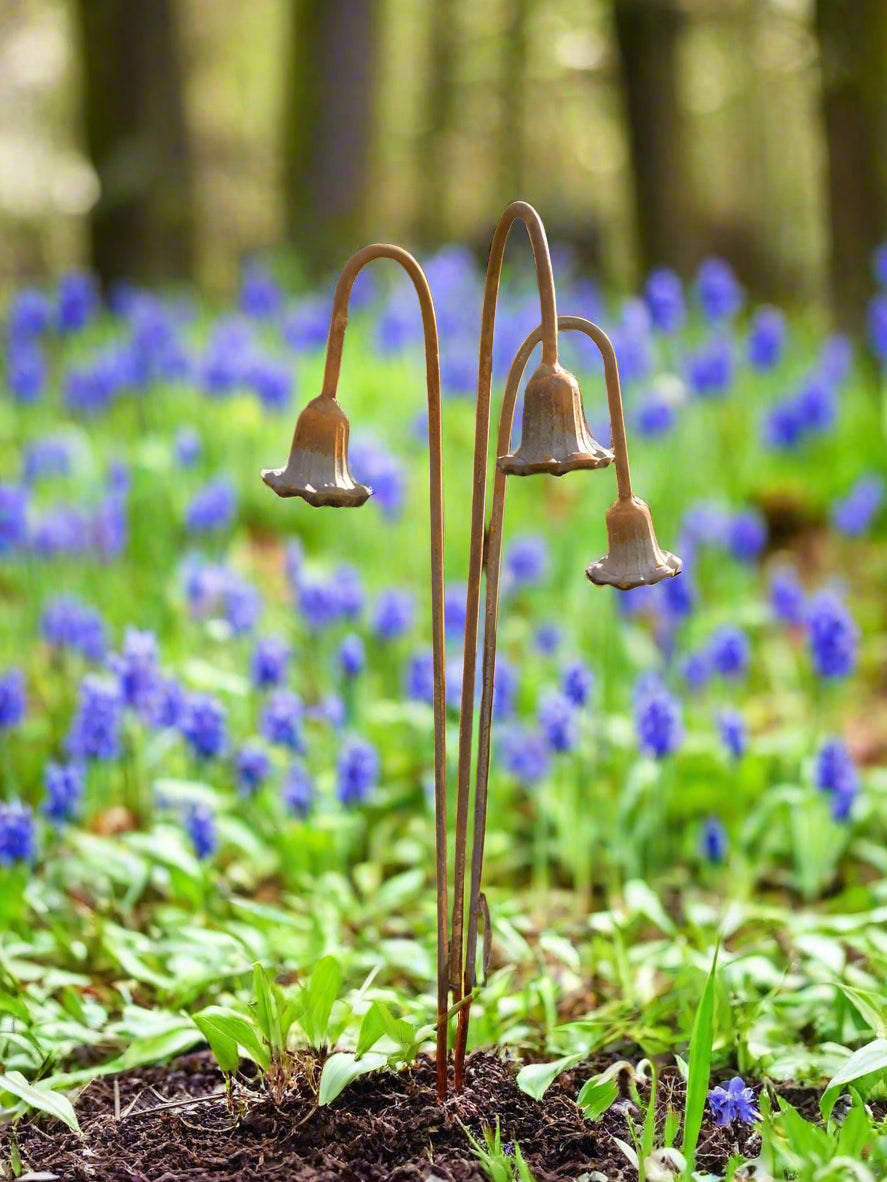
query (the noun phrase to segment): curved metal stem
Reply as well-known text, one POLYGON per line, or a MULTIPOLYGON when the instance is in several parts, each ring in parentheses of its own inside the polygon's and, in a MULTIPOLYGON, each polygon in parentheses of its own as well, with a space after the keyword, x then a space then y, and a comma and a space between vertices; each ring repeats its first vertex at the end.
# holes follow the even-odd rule
POLYGON ((400 264, 413 282, 421 309, 425 347, 430 475, 430 544, 432 611, 434 744, 436 892, 437 898, 437 1082, 439 1099, 445 1099, 447 1086, 447 1051, 448 1025, 446 1020, 449 992, 447 955, 448 947, 446 740, 445 632, 444 613, 444 527, 441 429, 441 393, 438 332, 432 296, 426 276, 416 259, 406 250, 392 244, 371 244, 356 252, 344 265, 335 290, 328 337, 322 396, 336 398, 350 296, 354 280, 365 265, 379 258, 388 258, 400 264))
MULTIPOLYGON (((457 1001, 463 987, 464 900, 474 704, 481 576, 483 572, 484 534, 493 358, 492 354, 497 298, 506 242, 512 225, 520 219, 528 232, 533 253, 540 296, 544 364, 557 365, 557 319, 554 283, 548 246, 543 224, 536 210, 527 203, 519 201, 509 205, 499 219, 491 243, 485 284, 481 326, 476 414, 470 549, 467 582, 465 638, 460 718, 455 847, 453 914, 450 945, 450 983, 457 1001)), ((455 1082, 457 1090, 461 1087, 461 1065, 455 1082)))
MULTIPOLYGON (((475 989, 480 889, 483 861, 490 759, 503 530, 507 483, 507 476, 496 467, 487 545, 487 574, 481 698, 478 728, 479 733, 475 783, 473 835, 464 975, 466 995, 475 989)), ((582 331, 594 341, 603 356, 620 497, 632 495, 627 458, 623 410, 616 357, 610 341, 600 328, 583 317, 559 316, 558 329, 582 331)), ((541 325, 525 339, 514 358, 506 382, 498 430, 497 457, 510 453, 515 403, 520 383, 531 354, 542 337, 541 325)), ((466 1005, 460 1013, 459 1030, 456 1045, 456 1071, 458 1077, 465 1050, 470 1006, 466 1005)))

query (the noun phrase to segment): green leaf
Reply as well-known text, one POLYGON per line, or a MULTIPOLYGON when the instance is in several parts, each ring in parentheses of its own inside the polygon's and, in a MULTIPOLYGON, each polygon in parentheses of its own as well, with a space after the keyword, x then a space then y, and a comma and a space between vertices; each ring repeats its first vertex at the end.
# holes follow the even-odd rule
POLYGON ((820 1102, 820 1110, 825 1118, 830 1114, 841 1088, 854 1081, 874 1073, 887 1071, 887 1039, 878 1038, 855 1051, 839 1069, 828 1083, 820 1102))
POLYGON ((689 1065, 682 1145, 681 1149, 688 1164, 687 1175, 691 1177, 695 1164, 695 1153, 701 1127, 709 1085, 712 1049, 714 1038, 714 1005, 717 974, 718 948, 716 948, 712 964, 693 1023, 688 1056, 689 1065))
POLYGON ((223 1072, 230 1074, 237 1070, 239 1062, 238 1047, 247 1053, 261 1070, 267 1071, 270 1064, 270 1056, 266 1047, 262 1042, 254 1025, 248 1018, 234 1010, 219 1006, 210 1006, 193 1016, 193 1021, 208 1042, 223 1072))
POLYGON ((842 982, 836 982, 839 988, 853 1005, 862 1017, 871 1027, 877 1038, 887 1038, 887 1015, 884 1008, 882 995, 873 990, 862 989, 850 986, 842 982))
POLYGON ((161 1062, 190 1049, 199 1041, 199 1034, 190 1023, 183 1023, 165 1030, 133 1039, 128 1046, 121 1057, 121 1064, 126 1070, 139 1066, 161 1062))
POLYGON ((42 1111, 62 1121, 66 1126, 79 1135, 81 1131, 72 1103, 64 1096, 45 1087, 30 1084, 19 1071, 10 1071, 0 1075, 0 1091, 5 1091, 25 1102, 30 1108, 42 1111))
POLYGON ((581 1061, 584 1056, 584 1052, 578 1052, 548 1063, 528 1064, 520 1070, 517 1076, 517 1083, 519 1088, 536 1100, 540 1100, 550 1086, 559 1075, 581 1061))
POLYGON ((381 1054, 367 1054, 359 1059, 352 1053, 344 1052, 336 1052, 325 1061, 321 1075, 318 1098, 319 1107, 333 1102, 347 1085, 359 1076, 381 1068, 387 1065, 387 1057, 381 1054))
POLYGON ((278 1008, 267 974, 261 964, 257 963, 253 965, 253 997, 257 1023, 260 1029, 273 1051, 281 1052, 284 1048, 278 1008))
POLYGON ((328 1042, 328 1027, 333 1006, 338 996, 342 981, 341 969, 337 960, 331 956, 326 956, 320 959, 315 966, 308 983, 302 990, 303 1008, 300 1020, 304 1032, 311 1046, 317 1050, 328 1042))
POLYGON ((614 1079, 608 1079, 602 1080, 598 1077, 592 1077, 582 1087, 577 1097, 576 1103, 583 1111, 586 1118, 593 1121, 598 1120, 617 1099, 619 1092, 618 1084, 614 1079))

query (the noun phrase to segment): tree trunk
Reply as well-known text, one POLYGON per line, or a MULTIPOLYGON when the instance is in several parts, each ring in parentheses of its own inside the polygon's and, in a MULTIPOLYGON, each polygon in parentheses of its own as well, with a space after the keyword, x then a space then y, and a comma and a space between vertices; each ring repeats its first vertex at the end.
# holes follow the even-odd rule
POLYGON ((872 253, 887 231, 887 4, 882 0, 816 0, 816 25, 821 57, 822 99, 826 143, 830 248, 830 287, 835 320, 844 330, 857 331, 863 324, 866 304, 872 289, 872 253))
POLYGON ((418 238, 427 247, 438 245, 449 237, 448 210, 449 142, 453 121, 456 95, 455 72, 457 37, 454 0, 432 0, 428 30, 429 36, 425 122, 418 139, 419 189, 420 205, 417 218, 418 238))
POLYGON ((81 44, 83 112, 87 148, 101 185, 100 197, 90 216, 92 262, 104 286, 122 280, 153 282, 190 276, 194 260, 194 230, 190 156, 183 100, 181 71, 172 0, 75 0, 74 11, 81 44))
POLYGON ((613 15, 621 68, 623 97, 628 128, 634 185, 635 219, 641 263, 646 268, 660 264, 669 264, 685 271, 695 262, 690 193, 690 174, 679 91, 678 46, 685 17, 673 0, 613 0, 613 15))
POLYGON ((290 0, 291 30, 284 113, 283 174, 288 235, 309 270, 315 272, 337 262, 343 250, 361 245, 370 178, 372 138, 375 126, 376 65, 380 32, 378 0, 290 0))

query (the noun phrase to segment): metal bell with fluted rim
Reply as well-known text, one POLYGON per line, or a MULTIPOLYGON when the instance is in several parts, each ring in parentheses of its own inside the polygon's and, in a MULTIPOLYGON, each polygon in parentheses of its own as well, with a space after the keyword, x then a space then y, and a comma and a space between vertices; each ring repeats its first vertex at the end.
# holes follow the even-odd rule
POLYGON ((262 479, 280 497, 300 497, 314 507, 357 507, 365 503, 372 493, 370 488, 354 480, 350 471, 348 455, 349 421, 334 397, 322 394, 306 404, 297 420, 288 461, 284 468, 262 470, 262 479))
POLYGON ((586 574, 590 581, 598 585, 611 585, 623 590, 654 584, 677 575, 682 568, 682 560, 659 547, 656 537, 648 504, 637 496, 615 501, 606 514, 609 547, 607 555, 587 568, 586 574))

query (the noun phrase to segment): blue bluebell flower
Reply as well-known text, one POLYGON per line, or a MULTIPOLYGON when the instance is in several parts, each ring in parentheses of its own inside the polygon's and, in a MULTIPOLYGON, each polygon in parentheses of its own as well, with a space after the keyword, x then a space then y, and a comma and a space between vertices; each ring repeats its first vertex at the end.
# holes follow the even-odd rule
POLYGON ((379 640, 392 641, 403 636, 412 626, 415 609, 415 601, 412 593, 399 589, 393 588, 381 593, 376 602, 372 624, 373 631, 379 640))
MULTIPOLYGON (((496 658, 492 706, 494 719, 501 721, 506 720, 514 715, 519 684, 517 672, 508 660, 503 655, 496 658)), ((460 663, 459 687, 461 692, 461 661, 460 663)))
POLYGON ((833 527, 848 537, 859 537, 867 532, 884 503, 885 495, 884 479, 878 473, 865 473, 859 477, 846 495, 835 501, 831 508, 830 516, 833 527))
POLYGON ((238 788, 242 796, 252 796, 267 779, 271 771, 271 760, 264 748, 254 741, 246 741, 237 751, 234 757, 234 765, 238 788))
POLYGON ((27 704, 24 673, 17 669, 8 669, 0 674, 0 731, 9 730, 19 725, 25 716, 27 704))
POLYGON ((765 412, 761 429, 762 442, 768 447, 774 450, 793 450, 801 441, 805 432, 805 423, 802 411, 795 398, 789 398, 775 404, 765 412))
POLYGON ((366 596, 360 575, 356 567, 351 564, 343 563, 337 567, 333 577, 336 588, 341 618, 348 621, 356 621, 361 615, 364 609, 366 596))
POLYGON ((720 397, 728 392, 733 381, 734 373, 734 364, 732 346, 729 339, 719 335, 714 335, 694 352, 688 355, 685 364, 685 378, 690 389, 701 398, 720 397))
POLYGON ((177 462, 181 468, 187 469, 193 468, 201 457, 203 444, 199 432, 192 426, 186 425, 179 428, 174 439, 174 452, 177 462))
POLYGON ((698 601, 698 594, 692 576, 691 564, 686 562, 681 578, 665 580, 657 585, 654 594, 658 597, 659 605, 664 613, 668 624, 674 625, 689 618, 695 609, 698 601))
POLYGON ((725 749, 732 761, 739 761, 743 756, 747 748, 747 734, 745 721, 741 713, 734 708, 725 707, 718 711, 716 720, 721 740, 725 749))
POLYGON ((31 484, 48 477, 68 475, 71 470, 73 449, 70 441, 65 435, 50 435, 30 441, 25 450, 22 471, 23 482, 31 484))
MULTIPOLYGON (((429 706, 433 704, 434 679, 433 674, 433 655, 430 648, 413 653, 410 657, 407 665, 406 686, 406 693, 408 698, 413 701, 426 702, 429 706)), ((450 686, 448 690, 448 698, 451 703, 455 700, 450 686)))
POLYGON ((860 787, 859 774, 855 763, 845 743, 841 739, 835 738, 824 742, 817 752, 814 768, 814 781, 817 788, 830 797, 833 818, 840 822, 848 818, 860 787))
POLYGON ((30 405, 38 401, 43 393, 46 381, 46 364, 40 346, 29 340, 10 346, 7 354, 6 379, 8 387, 16 401, 23 405, 30 405))
POLYGON ((651 675, 640 678, 635 688, 634 701, 634 717, 639 746, 643 752, 657 759, 662 759, 674 752, 683 741, 683 726, 680 704, 657 677, 651 675))
POLYGON ((835 333, 828 336, 821 347, 817 363, 818 372, 822 378, 836 388, 840 387, 848 378, 854 362, 854 345, 852 339, 844 333, 835 333))
POLYGON ((671 334, 683 327, 686 319, 686 308, 682 282, 674 271, 664 267, 651 270, 645 285, 645 296, 653 325, 661 332, 671 334))
POLYGON ((686 509, 682 518, 681 531, 682 540, 690 546, 701 544, 720 546, 727 545, 731 517, 723 507, 713 501, 696 501, 686 509))
POLYGON ((579 739, 578 721, 573 703, 560 690, 550 690, 543 695, 538 708, 537 717, 539 727, 547 743, 553 751, 563 753, 571 751, 577 746, 579 739))
POLYGON ((42 810, 49 820, 55 824, 60 824, 71 819, 78 810, 84 793, 84 774, 82 766, 76 763, 63 764, 49 761, 44 770, 45 797, 42 810))
POLYGON ((294 593, 298 593, 304 566, 304 551, 301 541, 297 538, 293 538, 286 545, 284 555, 284 572, 290 587, 294 593))
POLYGON ((535 648, 542 656, 551 656, 555 654, 561 643, 562 635, 560 628, 551 620, 538 625, 534 635, 535 648))
POLYGON ((365 435, 356 435, 352 437, 350 450, 352 471, 358 475, 361 481, 373 489, 372 503, 376 505, 387 519, 395 520, 400 516, 405 494, 405 480, 402 467, 392 453, 375 439, 365 435))
POLYGON ((364 643, 361 637, 355 633, 348 633, 342 640, 339 647, 339 664, 344 675, 349 678, 353 678, 359 675, 364 669, 366 660, 364 643))
POLYGON ((715 1124, 724 1128, 737 1120, 743 1123, 752 1124, 761 1117, 754 1106, 755 1100, 753 1090, 745 1085, 744 1081, 739 1076, 731 1078, 726 1087, 716 1086, 708 1092, 708 1106, 715 1124))
POLYGON ((538 535, 526 535, 513 538, 505 548, 503 563, 504 574, 507 585, 518 588, 541 582, 547 574, 549 563, 549 552, 544 538, 538 535))
POLYGON ((326 341, 328 332, 330 315, 330 304, 327 299, 319 297, 309 297, 300 301, 287 312, 282 327, 282 333, 285 343, 294 350, 304 350, 319 349, 326 341))
POLYGON ((180 682, 173 677, 161 675, 156 680, 150 705, 145 716, 146 721, 155 729, 179 730, 187 704, 187 694, 180 682))
POLYGON ((257 320, 271 320, 278 316, 283 307, 283 294, 281 288, 267 268, 255 262, 250 262, 243 269, 239 297, 240 308, 243 313, 257 320))
POLYGON ((98 662, 104 659, 107 651, 107 628, 99 612, 91 606, 73 596, 61 595, 54 597, 47 602, 41 614, 40 625, 42 636, 49 646, 58 650, 75 652, 87 661, 98 662))
POLYGON ((749 509, 735 514, 730 521, 728 529, 728 546, 733 556, 740 562, 748 564, 755 562, 761 555, 767 545, 768 535, 766 523, 762 515, 757 510, 749 509))
POLYGON ((695 286, 697 298, 705 316, 711 323, 730 319, 738 312, 742 304, 742 293, 731 267, 725 260, 715 257, 704 259, 697 271, 695 286))
POLYGON ((781 310, 775 307, 766 305, 758 308, 752 317, 747 344, 747 354, 750 365, 760 371, 770 370, 777 366, 784 352, 787 334, 785 317, 781 310))
POLYGON ((693 693, 699 693, 706 685, 711 675, 711 663, 708 653, 704 651, 695 651, 687 654, 680 663, 679 674, 687 689, 693 693))
POLYGON ((286 366, 272 357, 255 351, 246 364, 244 375, 245 384, 255 393, 265 410, 275 413, 284 410, 290 404, 294 390, 294 382, 291 370, 286 366))
POLYGON ((277 636, 265 636, 256 641, 251 660, 251 673, 253 684, 260 689, 281 685, 286 679, 292 652, 290 645, 282 638, 277 636))
POLYGON ((0 866, 11 866, 17 863, 30 863, 36 858, 36 831, 33 814, 29 807, 19 802, 0 803, 0 866))
POLYGON ((847 676, 852 672, 855 666, 859 635, 857 627, 852 617, 837 595, 830 591, 824 590, 811 597, 807 605, 806 620, 808 647, 815 672, 821 677, 829 680, 847 676))
POLYGON ((409 345, 419 341, 421 333, 421 322, 412 292, 408 292, 403 287, 399 286, 391 292, 376 325, 376 343, 381 353, 388 355, 400 352, 409 345))
POLYGON ((22 288, 14 295, 7 309, 6 327, 8 336, 15 340, 32 338, 41 334, 48 328, 51 316, 50 304, 47 296, 36 288, 22 288))
POLYGON ((264 606, 263 599, 257 587, 235 572, 229 571, 222 590, 221 598, 224 615, 233 635, 238 636, 246 635, 253 631, 261 616, 264 606))
POLYGON ((237 490, 233 483, 225 477, 219 477, 209 482, 193 496, 186 510, 185 522, 187 530, 191 533, 205 533, 227 529, 233 523, 237 510, 237 490))
POLYGON ((199 758, 205 760, 216 758, 223 753, 227 745, 227 718, 225 709, 220 702, 209 694, 198 692, 187 695, 179 726, 180 732, 195 755, 199 758))
POLYGON ((337 763, 337 792, 340 801, 346 808, 364 803, 377 784, 380 771, 380 761, 375 747, 363 738, 352 736, 343 743, 337 763))
POLYGON ((870 300, 867 312, 867 324, 869 341, 872 349, 878 359, 883 363, 887 358, 887 294, 880 292, 870 300))
POLYGON ((253 332, 249 325, 235 317, 217 322, 199 364, 198 379, 203 390, 212 398, 225 398, 233 394, 244 382, 247 365, 250 359, 253 345, 253 332))
POLYGON ((726 623, 714 631, 708 643, 708 654, 712 669, 726 679, 735 681, 744 678, 747 673, 750 660, 750 645, 746 634, 740 627, 726 623))
POLYGON ((632 305, 630 301, 623 313, 623 322, 612 329, 610 333, 612 343, 617 356, 621 378, 627 384, 640 382, 650 376, 653 368, 653 352, 651 339, 649 333, 649 320, 643 307, 643 318, 639 324, 636 315, 632 315, 632 305))
POLYGON ((461 640, 464 635, 466 620, 466 599, 467 587, 465 583, 446 585, 444 600, 445 628, 447 640, 461 640))
POLYGON ((665 435, 673 429, 677 419, 675 407, 656 393, 645 396, 636 408, 633 417, 634 425, 638 432, 645 438, 655 439, 665 435))
POLYGON ((202 861, 208 859, 216 852, 218 845, 218 836, 214 811, 209 806, 202 803, 195 803, 188 811, 185 818, 185 828, 193 846, 196 856, 202 861))
POLYGON ((501 765, 505 771, 520 783, 529 787, 544 779, 550 771, 550 761, 549 746, 544 737, 537 731, 515 725, 506 729, 501 735, 499 742, 499 752, 501 765))
POLYGON ((715 865, 723 863, 727 857, 728 843, 727 833, 723 824, 718 818, 710 817, 704 821, 701 829, 699 843, 701 856, 707 861, 715 865))
POLYGON ((81 330, 93 319, 99 307, 98 290, 94 279, 91 275, 77 271, 71 271, 61 277, 56 294, 56 321, 60 332, 64 334, 73 333, 81 330))
POLYGON ((335 584, 328 580, 301 578, 298 587, 298 606, 306 626, 311 632, 318 632, 338 622, 341 617, 341 597, 335 584))
POLYGON ((806 595, 794 569, 787 566, 779 566, 771 572, 769 583, 769 597, 770 607, 775 619, 791 627, 800 626, 804 621, 806 606, 806 595))
POLYGON ((98 554, 107 557, 115 557, 122 553, 127 543, 128 531, 125 502, 121 496, 111 493, 98 502, 91 513, 88 523, 87 536, 92 549, 98 554))
POLYGON ((16 551, 25 544, 28 534, 28 513, 30 498, 28 490, 23 487, 7 484, 0 484, 0 556, 16 551))
POLYGON ((312 716, 327 724, 337 731, 342 729, 346 721, 346 709, 344 700, 340 694, 331 693, 324 696, 318 704, 311 709, 312 716))
POLYGON ((594 676, 590 668, 579 659, 571 662, 564 667, 562 675, 562 689, 565 696, 574 707, 580 708, 586 705, 590 698, 594 683, 594 676))
POLYGON ((301 751, 303 746, 301 725, 304 711, 300 698, 292 691, 286 688, 277 688, 271 692, 265 703, 262 715, 261 726, 262 734, 270 743, 288 748, 293 751, 301 751))
POLYGON ((838 411, 837 392, 835 385, 820 375, 814 374, 806 379, 795 396, 798 415, 806 431, 820 434, 828 432, 834 425, 838 411))
POLYGON ((137 712, 145 712, 152 704, 159 675, 158 651, 157 640, 153 633, 130 628, 126 631, 121 652, 110 657, 109 667, 116 676, 124 704, 137 712))
POLYGON ((195 377, 195 363, 181 334, 182 312, 166 305, 154 295, 142 292, 132 301, 125 314, 131 333, 128 345, 128 352, 133 382, 140 389, 147 389, 152 383, 191 380, 195 377))
POLYGON ((68 752, 76 760, 100 760, 105 761, 117 759, 121 752, 121 731, 124 703, 117 681, 103 676, 89 674, 81 680, 78 704, 66 742, 68 752))
POLYGON ((303 819, 309 814, 314 798, 314 783, 305 765, 300 761, 294 761, 290 767, 281 787, 281 796, 284 804, 288 811, 294 815, 303 819))

